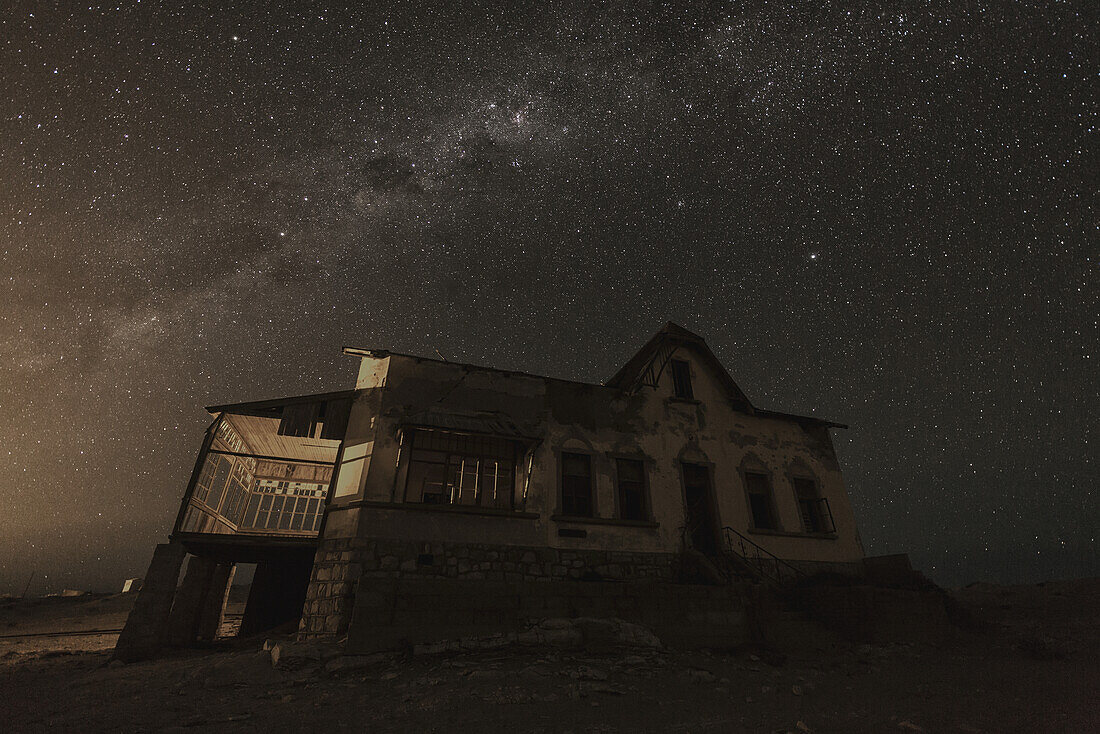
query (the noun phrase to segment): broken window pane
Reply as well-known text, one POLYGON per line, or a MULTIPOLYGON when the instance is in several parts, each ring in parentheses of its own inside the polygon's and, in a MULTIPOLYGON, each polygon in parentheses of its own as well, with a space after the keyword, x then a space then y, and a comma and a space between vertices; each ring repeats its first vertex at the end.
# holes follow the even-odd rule
POLYGON ((516 458, 516 443, 508 439, 420 429, 413 433, 406 487, 406 501, 430 504, 463 505, 511 509, 513 504, 516 458))

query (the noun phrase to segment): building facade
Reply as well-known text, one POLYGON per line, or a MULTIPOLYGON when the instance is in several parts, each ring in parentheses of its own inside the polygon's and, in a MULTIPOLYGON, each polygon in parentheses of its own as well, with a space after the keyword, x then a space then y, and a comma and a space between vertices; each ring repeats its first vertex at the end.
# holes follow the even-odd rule
MULTIPOLYGON (((374 350, 344 349, 360 363, 354 390, 278 400, 218 406, 177 519, 172 541, 213 568, 241 562, 258 563, 252 594, 270 612, 246 614, 244 626, 257 628, 300 613, 302 636, 350 634, 350 639, 368 640, 371 627, 393 623, 397 583, 440 581, 460 591, 483 585, 516 589, 569 588, 577 582, 643 580, 666 584, 684 580, 686 558, 715 572, 795 569, 858 572, 864 553, 829 431, 840 424, 761 409, 751 403, 700 336, 668 323, 603 386, 374 350)), ((204 627, 199 610, 187 616, 191 632, 204 627)), ((196 578, 221 577, 208 569, 196 578)), ((199 596, 223 594, 220 586, 199 596)))

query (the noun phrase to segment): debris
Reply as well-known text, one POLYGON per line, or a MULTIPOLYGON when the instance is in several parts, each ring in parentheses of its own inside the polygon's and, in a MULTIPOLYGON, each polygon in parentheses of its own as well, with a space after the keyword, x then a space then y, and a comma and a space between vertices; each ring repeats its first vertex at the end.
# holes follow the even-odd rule
POLYGON ((606 671, 588 666, 582 665, 575 670, 569 673, 569 677, 575 680, 592 680, 601 681, 609 679, 606 671))
POLYGON ((625 691, 621 689, 605 683, 589 683, 584 685, 589 692, 620 696, 624 695, 625 691))
POLYGON ((714 682, 716 679, 715 675, 709 671, 701 669, 689 669, 687 672, 691 681, 695 683, 705 683, 714 682))
POLYGON ((284 670, 296 670, 307 666, 321 663, 323 658, 322 648, 314 643, 282 641, 277 643, 271 647, 270 654, 273 667, 284 670))
POLYGON ((924 728, 907 720, 904 720, 898 723, 898 728, 906 731, 917 732, 919 733, 927 731, 924 728))

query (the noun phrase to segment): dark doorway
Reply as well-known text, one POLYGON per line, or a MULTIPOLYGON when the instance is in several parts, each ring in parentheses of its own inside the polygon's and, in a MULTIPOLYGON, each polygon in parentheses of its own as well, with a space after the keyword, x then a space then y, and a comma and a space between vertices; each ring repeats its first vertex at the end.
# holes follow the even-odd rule
POLYGON ((714 507, 714 500, 709 468, 702 464, 681 463, 684 485, 686 530, 685 535, 694 549, 708 555, 715 555, 718 550, 716 513, 714 507))
POLYGON ((301 559, 284 559, 257 563, 240 625, 239 636, 243 637, 284 626, 295 627, 300 619, 314 559, 311 554, 301 559))

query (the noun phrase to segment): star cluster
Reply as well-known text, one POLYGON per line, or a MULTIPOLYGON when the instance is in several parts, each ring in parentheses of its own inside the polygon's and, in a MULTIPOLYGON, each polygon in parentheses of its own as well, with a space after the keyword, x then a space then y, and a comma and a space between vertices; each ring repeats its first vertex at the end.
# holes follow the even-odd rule
POLYGON ((595 382, 608 377, 666 319, 702 333, 757 405, 850 422, 835 436, 868 553, 910 552, 916 564, 944 583, 1097 573, 1098 308, 1096 203, 1097 16, 1090 2, 669 3, 567 3, 525 13, 508 3, 368 3, 351 10, 283 6, 222 10, 196 3, 45 4, 18 0, 0 16, 0 394, 5 511, 0 518, 0 591, 19 591, 33 570, 35 588, 108 587, 143 571, 153 544, 167 533, 207 420, 201 405, 345 388, 354 377, 341 345, 379 347, 595 382))

